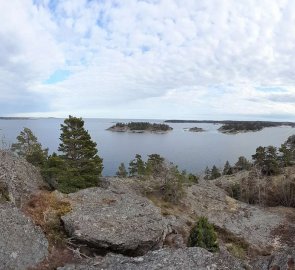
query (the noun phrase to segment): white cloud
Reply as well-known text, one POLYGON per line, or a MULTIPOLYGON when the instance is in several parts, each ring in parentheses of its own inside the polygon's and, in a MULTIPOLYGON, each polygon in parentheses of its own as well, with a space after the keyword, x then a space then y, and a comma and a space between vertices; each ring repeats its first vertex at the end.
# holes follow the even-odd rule
POLYGON ((46 101, 46 109, 41 109, 36 105, 30 109, 20 110, 16 107, 6 113, 65 116, 71 114, 96 117, 197 118, 227 118, 250 117, 295 116, 295 105, 294 98, 295 64, 292 60, 295 55, 295 5, 293 0, 244 1, 228 0, 211 0, 205 1, 183 0, 136 1, 137 0, 109 1, 65 0, 61 1, 43 0, 13 0, 0 2, 0 15, 5 23, 0 26, 0 98, 13 100, 28 94, 46 101), (63 81, 49 85, 43 83, 55 70, 71 70, 71 75, 63 81), (271 88, 277 86, 285 90, 283 97, 280 93, 271 94, 271 88), (260 92, 257 87, 265 87, 266 91, 260 92))

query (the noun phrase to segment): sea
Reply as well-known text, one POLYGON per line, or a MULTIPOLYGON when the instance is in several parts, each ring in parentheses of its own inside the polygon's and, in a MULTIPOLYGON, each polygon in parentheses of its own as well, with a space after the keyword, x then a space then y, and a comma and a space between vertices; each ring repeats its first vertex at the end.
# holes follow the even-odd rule
MULTIPOLYGON (((98 152, 99 156, 103 158, 103 176, 114 176, 121 162, 125 162, 126 168, 136 154, 140 154, 144 160, 147 160, 149 154, 157 153, 164 157, 167 161, 172 162, 181 169, 191 173, 202 174, 207 166, 211 167, 215 165, 222 168, 227 160, 232 164, 236 162, 239 156, 244 156, 250 160, 258 146, 269 146, 267 145, 280 146, 290 136, 295 134, 295 129, 288 126, 265 128, 262 131, 233 134, 223 134, 218 131, 220 124, 192 123, 167 123, 174 129, 164 134, 150 133, 126 133, 109 131, 106 129, 118 122, 143 121, 153 123, 163 123, 165 120, 142 119, 107 119, 85 118, 85 127, 89 132, 92 138, 97 144, 98 152), (196 126, 204 129, 204 132, 190 132, 185 129, 196 126)), ((49 149, 49 153, 56 152, 59 146, 60 126, 64 120, 60 118, 31 118, 29 119, 0 119, 0 148, 7 149, 15 142, 18 135, 24 127, 30 128, 37 137, 42 146, 49 149)))

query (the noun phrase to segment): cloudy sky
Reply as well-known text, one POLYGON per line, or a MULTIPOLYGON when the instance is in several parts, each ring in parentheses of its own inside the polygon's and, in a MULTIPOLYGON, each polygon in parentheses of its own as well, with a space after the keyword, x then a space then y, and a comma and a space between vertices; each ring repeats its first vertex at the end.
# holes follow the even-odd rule
POLYGON ((0 116, 45 116, 64 117, 70 114, 85 117, 114 118, 146 118, 165 119, 169 118, 192 119, 270 119, 295 120, 295 0, 117 0, 0 0, 0 116))

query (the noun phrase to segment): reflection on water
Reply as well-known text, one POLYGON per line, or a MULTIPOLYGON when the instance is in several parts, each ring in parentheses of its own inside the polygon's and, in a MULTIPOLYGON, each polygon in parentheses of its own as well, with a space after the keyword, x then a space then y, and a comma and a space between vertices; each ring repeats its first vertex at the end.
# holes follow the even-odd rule
MULTIPOLYGON (((261 131, 257 132, 244 133, 233 135, 222 134, 217 131, 219 125, 209 124, 189 124, 185 123, 169 124, 174 129, 166 134, 155 134, 117 133, 105 130, 118 121, 115 119, 85 119, 85 126, 89 131, 92 137, 98 144, 99 155, 104 159, 104 175, 114 175, 120 163, 124 161, 127 168, 129 162, 138 152, 145 159, 148 154, 157 153, 163 156, 170 161, 180 166, 180 168, 194 173, 203 171, 206 166, 211 166, 215 164, 221 167, 228 160, 233 164, 241 154, 249 159, 255 151, 256 147, 272 145, 279 146, 291 135, 295 134, 295 129, 290 127, 284 127, 266 128, 261 131), (184 128, 189 128, 196 126, 201 127, 207 132, 192 132, 184 131, 184 128)), ((0 141, 4 137, 5 144, 11 144, 19 133, 24 127, 30 128, 44 147, 48 147, 51 152, 56 151, 59 143, 60 125, 64 119, 31 119, 29 120, 0 120, 0 141)), ((147 120, 150 122, 162 122, 158 120, 147 120)), ((117 120, 121 122, 129 122, 129 120, 117 120)), ((0 146, 4 144, 0 142, 0 146)))

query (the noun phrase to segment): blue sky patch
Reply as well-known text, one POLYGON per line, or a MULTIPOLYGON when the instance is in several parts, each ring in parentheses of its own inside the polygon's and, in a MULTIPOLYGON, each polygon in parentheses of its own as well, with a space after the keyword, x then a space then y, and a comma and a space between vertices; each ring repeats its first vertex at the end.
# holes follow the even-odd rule
POLYGON ((67 70, 56 70, 48 79, 43 82, 45 84, 55 84, 65 80, 71 75, 71 72, 67 70))
POLYGON ((269 93, 283 93, 287 92, 287 90, 281 87, 275 87, 262 86, 254 88, 258 91, 269 93))

